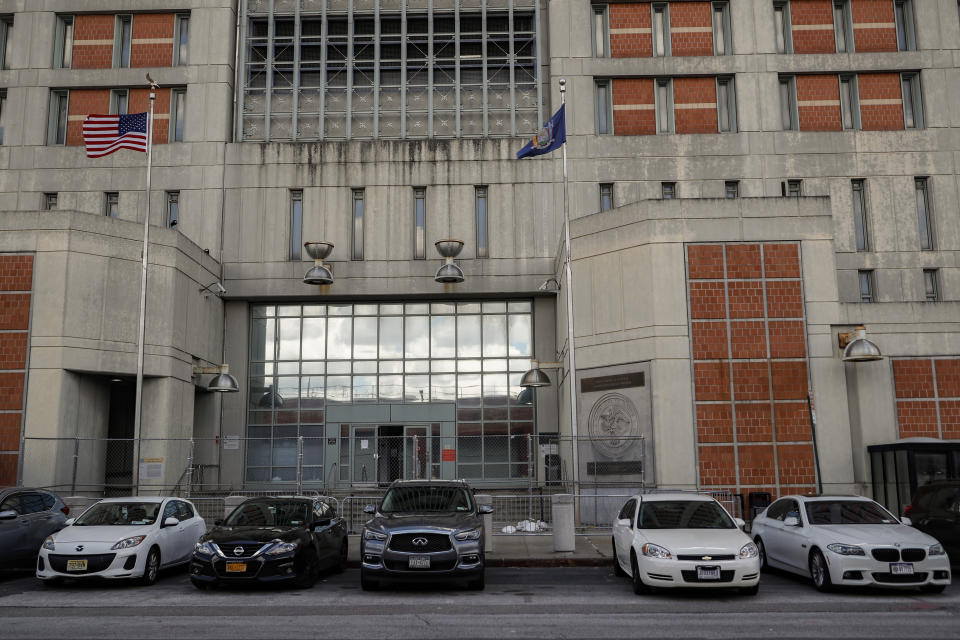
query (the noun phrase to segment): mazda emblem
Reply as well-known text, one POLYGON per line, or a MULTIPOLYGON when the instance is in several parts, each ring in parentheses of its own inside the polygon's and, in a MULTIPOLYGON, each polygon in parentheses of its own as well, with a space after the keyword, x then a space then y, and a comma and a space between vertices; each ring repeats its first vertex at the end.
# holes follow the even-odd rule
POLYGON ((242 546, 238 546, 234 548, 233 552, 235 556, 242 556, 244 552, 244 550, 242 546))
POLYGON ((78 552, 82 552, 84 548, 84 545, 79 545, 76 547, 76 551, 78 552))
POLYGON ((423 547, 421 546, 426 546, 428 544, 428 540, 424 537, 415 537, 417 538, 413 538, 412 543, 413 545, 423 547))

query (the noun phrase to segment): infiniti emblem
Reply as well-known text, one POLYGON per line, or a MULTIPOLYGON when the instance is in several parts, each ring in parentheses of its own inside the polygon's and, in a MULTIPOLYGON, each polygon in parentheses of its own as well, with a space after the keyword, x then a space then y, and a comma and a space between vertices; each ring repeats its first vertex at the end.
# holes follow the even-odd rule
POLYGON ((82 552, 84 548, 84 545, 79 545, 76 547, 76 551, 78 552, 82 552))
POLYGON ((425 546, 428 544, 428 540, 424 537, 417 537, 412 539, 412 544, 416 546, 425 546))
POLYGON ((233 552, 235 556, 242 556, 244 552, 244 551, 243 547, 239 546, 238 546, 234 548, 233 552))

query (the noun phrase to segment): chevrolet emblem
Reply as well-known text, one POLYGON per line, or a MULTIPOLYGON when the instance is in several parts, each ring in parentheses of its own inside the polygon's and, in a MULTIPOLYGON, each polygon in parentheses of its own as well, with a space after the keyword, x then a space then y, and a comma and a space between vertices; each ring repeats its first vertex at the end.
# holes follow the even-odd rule
POLYGON ((701 557, 702 560, 707 561, 712 560, 712 557, 707 555, 701 557))

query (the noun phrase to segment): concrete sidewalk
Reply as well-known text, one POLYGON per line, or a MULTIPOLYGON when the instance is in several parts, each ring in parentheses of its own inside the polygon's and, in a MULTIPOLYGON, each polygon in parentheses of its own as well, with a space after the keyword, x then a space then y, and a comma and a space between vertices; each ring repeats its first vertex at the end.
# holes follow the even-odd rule
MULTIPOLYGON (((607 566, 612 564, 612 552, 609 534, 584 536, 575 536, 575 550, 571 552, 554 552, 552 535, 519 534, 521 535, 495 535, 493 541, 493 548, 486 552, 486 565, 493 567, 548 567, 571 566, 607 566)), ((359 568, 360 562, 359 554, 360 544, 359 536, 350 536, 349 543, 350 566, 359 568)))

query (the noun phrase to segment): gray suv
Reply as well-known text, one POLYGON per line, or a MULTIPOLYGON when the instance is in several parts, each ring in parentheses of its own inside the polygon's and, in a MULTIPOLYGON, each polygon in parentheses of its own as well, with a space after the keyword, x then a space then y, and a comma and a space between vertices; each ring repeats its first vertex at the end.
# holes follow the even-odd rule
POLYGON ((484 589, 484 533, 481 514, 492 513, 492 506, 477 506, 470 487, 462 481, 396 481, 390 485, 379 507, 367 506, 364 511, 374 515, 364 526, 361 542, 361 586, 365 591, 379 588, 381 580, 440 579, 465 580, 469 589, 480 590, 484 589))

